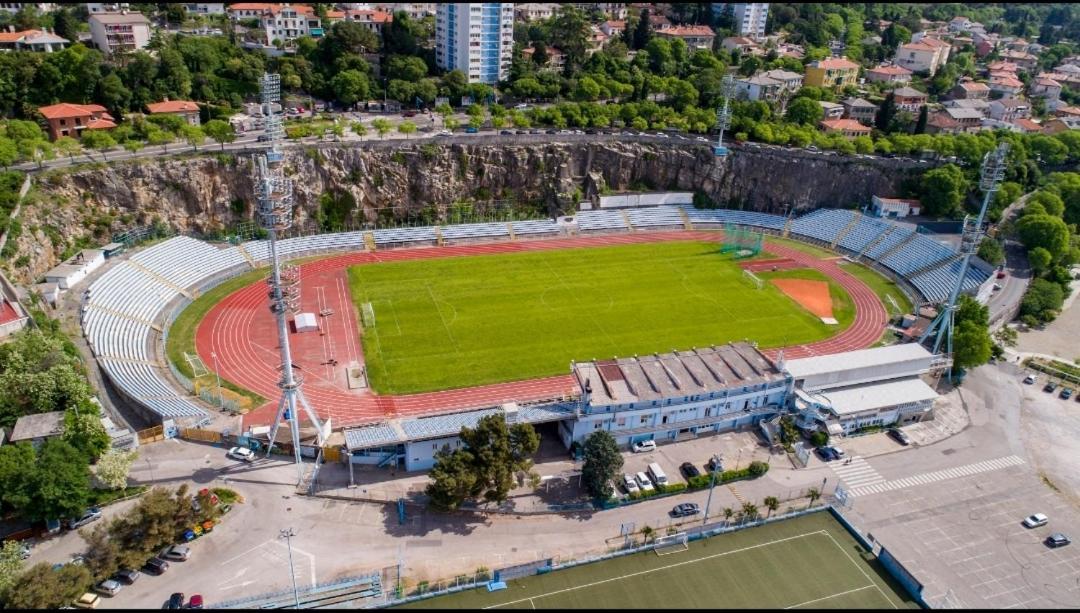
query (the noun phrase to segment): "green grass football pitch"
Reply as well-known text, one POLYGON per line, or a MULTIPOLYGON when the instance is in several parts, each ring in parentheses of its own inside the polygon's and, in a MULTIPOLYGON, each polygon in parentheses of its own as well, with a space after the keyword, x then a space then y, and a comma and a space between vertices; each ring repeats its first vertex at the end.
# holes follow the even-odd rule
MULTIPOLYGON (((730 254, 721 254, 716 243, 688 241, 403 261, 356 266, 348 269, 354 304, 371 303, 376 325, 364 328, 363 345, 371 386, 381 394, 398 394, 466 387, 569 373, 571 360, 584 361, 689 349, 748 339, 763 348, 812 342, 834 335, 849 324, 855 315, 846 292, 830 281, 840 326, 828 326, 770 284, 759 290, 748 283, 730 254)), ((791 276, 819 275, 816 271, 791 271, 791 276)))
POLYGON ((821 512, 689 543, 689 549, 661 555, 651 551, 509 581, 507 589, 491 592, 482 588, 410 603, 407 608, 513 608, 538 609, 607 608, 611 609, 736 608, 915 608, 919 606, 883 570, 880 566, 828 512, 821 512))

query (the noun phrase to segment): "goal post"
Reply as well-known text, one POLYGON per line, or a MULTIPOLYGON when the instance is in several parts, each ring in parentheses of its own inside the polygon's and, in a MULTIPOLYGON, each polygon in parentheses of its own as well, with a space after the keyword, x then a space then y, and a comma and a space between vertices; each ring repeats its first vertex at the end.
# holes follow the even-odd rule
POLYGON ((361 308, 361 316, 364 327, 374 327, 376 321, 372 303, 366 301, 361 308))
POLYGON ((760 291, 764 286, 764 281, 759 277, 749 270, 743 269, 742 273, 743 275, 743 279, 760 291))
POLYGON ((687 532, 681 532, 674 534, 655 538, 653 549, 657 555, 664 555, 688 550, 688 543, 689 541, 687 532))

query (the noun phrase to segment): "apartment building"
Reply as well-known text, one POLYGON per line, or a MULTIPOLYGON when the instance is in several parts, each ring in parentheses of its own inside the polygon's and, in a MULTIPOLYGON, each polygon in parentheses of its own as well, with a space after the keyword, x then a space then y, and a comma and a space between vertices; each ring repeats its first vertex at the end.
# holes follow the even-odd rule
POLYGON ((104 13, 91 15, 89 19, 91 38, 95 46, 107 55, 122 51, 133 51, 145 48, 149 42, 151 35, 151 26, 149 20, 139 12, 122 12, 120 13, 104 13))
POLYGON ((441 3, 437 6, 436 19, 436 62, 439 67, 448 70, 461 70, 470 82, 479 82, 494 84, 508 77, 512 54, 513 41, 514 3, 441 3))

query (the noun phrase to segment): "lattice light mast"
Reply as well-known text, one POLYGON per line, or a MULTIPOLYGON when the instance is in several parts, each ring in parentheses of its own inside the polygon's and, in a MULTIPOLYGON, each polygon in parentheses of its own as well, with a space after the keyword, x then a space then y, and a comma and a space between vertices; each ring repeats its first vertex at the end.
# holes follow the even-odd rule
POLYGON ((289 420, 299 484, 304 479, 300 447, 298 404, 302 406, 318 434, 320 448, 329 432, 329 419, 324 427, 302 393, 303 374, 294 370, 288 335, 287 315, 299 309, 299 270, 295 267, 280 264, 276 243, 278 235, 291 227, 293 220, 293 181, 284 176, 283 159, 280 143, 283 133, 281 116, 275 113, 273 107, 280 101, 280 76, 276 74, 264 74, 260 82, 262 111, 266 119, 266 133, 271 144, 266 152, 255 156, 255 194, 260 225, 268 231, 272 273, 268 279, 270 308, 277 320, 281 362, 281 377, 277 385, 282 391, 270 436, 267 456, 274 442, 283 417, 289 420))
POLYGON ((980 242, 985 233, 983 223, 988 206, 1003 180, 1007 167, 1006 158, 1009 147, 1008 142, 1003 142, 993 151, 986 154, 982 163, 979 187, 984 193, 984 198, 979 214, 973 223, 969 214, 965 216, 959 253, 961 257, 961 268, 948 300, 919 340, 921 344, 936 333, 933 348, 935 354, 939 353, 942 343, 946 342, 947 354, 953 354, 953 340, 957 302, 965 281, 971 258, 977 251, 980 242))
POLYGON ((723 156, 727 155, 727 149, 723 145, 723 140, 724 132, 730 125, 731 114, 730 101, 735 92, 735 79, 730 75, 725 75, 722 80, 721 89, 721 93, 723 97, 723 105, 717 111, 717 126, 719 130, 717 143, 714 147, 714 154, 718 156, 723 156))

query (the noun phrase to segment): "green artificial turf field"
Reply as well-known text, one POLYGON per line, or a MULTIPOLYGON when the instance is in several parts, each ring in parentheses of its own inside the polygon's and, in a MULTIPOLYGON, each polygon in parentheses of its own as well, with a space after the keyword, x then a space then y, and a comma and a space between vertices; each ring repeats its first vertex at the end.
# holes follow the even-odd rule
MULTIPOLYGON (((762 348, 812 342, 834 335, 850 323, 851 317, 840 318, 841 326, 828 326, 770 284, 760 291, 750 286, 730 254, 721 254, 716 243, 689 241, 405 261, 356 266, 348 269, 354 304, 371 303, 376 324, 364 328, 363 344, 371 385, 377 393, 397 394, 465 387, 569 373, 571 360, 590 360, 708 346, 746 339, 758 342, 762 348)), ((837 285, 836 290, 850 305, 850 300, 837 285)))
POLYGON ((824 511, 689 543, 688 550, 662 555, 650 551, 509 581, 506 589, 489 593, 484 587, 410 603, 401 608, 648 609, 861 608, 876 609, 919 608, 883 570, 828 512, 824 511))

